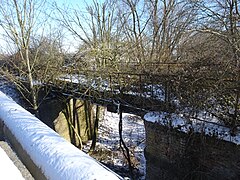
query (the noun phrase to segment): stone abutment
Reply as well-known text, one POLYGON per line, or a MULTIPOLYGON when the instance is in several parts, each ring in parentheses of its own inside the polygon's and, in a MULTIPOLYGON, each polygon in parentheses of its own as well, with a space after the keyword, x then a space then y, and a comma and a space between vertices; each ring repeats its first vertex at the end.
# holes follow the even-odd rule
POLYGON ((190 131, 186 132, 179 131, 179 129, 169 127, 157 122, 145 121, 146 141, 145 155, 147 163, 146 168, 146 179, 150 180, 159 179, 163 180, 166 179, 202 179, 235 180, 240 179, 240 145, 202 133, 190 131))

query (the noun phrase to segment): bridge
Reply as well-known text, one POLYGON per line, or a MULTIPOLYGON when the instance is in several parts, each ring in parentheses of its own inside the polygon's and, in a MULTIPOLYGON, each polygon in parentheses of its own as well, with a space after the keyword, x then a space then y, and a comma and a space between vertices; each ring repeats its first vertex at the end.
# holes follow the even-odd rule
POLYGON ((99 72, 87 71, 81 73, 77 72, 76 73, 66 71, 62 71, 62 75, 58 78, 53 81, 49 82, 45 84, 45 91, 51 91, 55 93, 76 98, 85 99, 97 104, 109 107, 116 110, 120 103, 122 107, 124 112, 133 112, 136 114, 143 115, 149 111, 163 110, 170 109, 169 107, 173 108, 173 104, 170 104, 168 97, 169 93, 166 88, 169 86, 168 81, 173 77, 168 75, 133 73, 127 72, 123 73, 119 73, 113 72, 108 74, 99 72))
MULTIPOLYGON (((122 179, 122 178, 98 162, 75 147, 65 140, 34 116, 13 101, 0 91, 0 128, 1 136, 4 136, 11 145, 35 179, 57 179, 55 180, 64 179, 110 179, 108 180, 117 179, 122 179)), ((4 162, 1 157, 0 167, 2 167, 4 162)), ((17 179, 22 179, 21 174, 18 173, 17 179)), ((12 177, 10 173, 8 177, 12 177)), ((13 173, 17 171, 14 169, 13 173)))
MULTIPOLYGON (((51 80, 44 83, 46 89, 58 93, 77 98, 87 99, 98 104, 117 108, 118 105, 121 104, 125 112, 131 112, 138 113, 141 115, 149 111, 157 111, 161 110, 166 111, 174 111, 175 109, 173 99, 174 99, 173 94, 184 93, 181 91, 188 91, 188 89, 184 89, 180 86, 183 84, 192 88, 190 84, 195 83, 196 88, 198 91, 199 87, 204 86, 204 88, 208 88, 217 82, 221 82, 229 86, 228 89, 233 92, 239 85, 239 81, 232 77, 227 78, 217 77, 212 77, 206 73, 204 73, 205 69, 200 72, 207 75, 203 78, 200 74, 196 73, 193 75, 184 71, 190 67, 182 62, 182 64, 176 63, 159 63, 157 64, 144 64, 143 67, 139 67, 133 64, 129 67, 124 64, 121 71, 114 71, 111 69, 93 70, 81 68, 69 67, 63 67, 60 71, 56 78, 50 78, 51 80)), ((217 63, 215 66, 219 66, 217 63)))
MULTIPOLYGON (((86 99, 98 104, 111 107, 115 107, 115 110, 117 110, 120 103, 122 107, 124 107, 126 112, 136 112, 142 115, 149 111, 165 111, 166 109, 174 111, 174 104, 168 104, 170 99, 171 89, 170 82, 171 84, 171 79, 177 78, 176 75, 170 75, 147 73, 118 73, 114 72, 101 74, 101 72, 94 72, 90 71, 82 74, 78 72, 74 73, 72 70, 70 74, 66 71, 62 71, 62 75, 53 81, 43 84, 45 89, 44 90, 48 92, 50 91, 61 96, 72 97, 82 99, 86 99)), ((211 83, 217 79, 206 79, 211 83)), ((228 82, 233 81, 230 79, 223 79, 228 82)), ((188 80, 192 78, 188 76, 188 80)), ((231 87, 231 88, 235 89, 235 86, 231 87)), ((237 84, 238 82, 234 82, 237 84)))
MULTIPOLYGON (((14 109, 15 105, 14 103, 8 106, 4 103, 0 103, 0 112, 5 111, 4 115, 0 116, 1 123, 0 130, 5 138, 10 142, 18 155, 27 167, 35 179, 59 179, 59 175, 63 177, 62 179, 90 179, 94 178, 107 179, 121 179, 120 177, 110 170, 89 157, 80 153, 76 153, 74 149, 72 154, 69 150, 74 147, 69 148, 67 153, 64 151, 59 152, 60 147, 58 147, 59 142, 65 141, 57 134, 48 129, 37 119, 18 107, 14 109), (64 163, 59 166, 55 164, 59 158, 66 162, 70 161, 77 167, 68 167, 69 165, 64 163), (96 164, 96 168, 92 169, 101 169, 96 173, 91 171, 89 165, 96 164), (91 161, 81 164, 82 163, 75 165, 78 159, 79 161, 86 161, 82 159, 90 159, 91 161), (12 117, 12 113, 21 109, 17 116, 12 117), (57 140, 53 139, 53 142, 44 140, 51 139, 57 135, 57 140), (33 128, 26 128, 29 124, 33 124, 33 128), (53 147, 47 147, 47 144, 53 144, 53 147), (12 123, 8 124, 8 123, 14 121, 17 128, 12 123), (27 121, 21 125, 21 120, 27 121), (62 170, 64 166, 67 166, 66 170, 62 170), (79 174, 75 177, 70 174, 79 174), (48 149, 55 152, 51 154, 48 149), (72 155, 76 156, 74 161, 72 155), (49 163, 48 158, 53 161, 49 163), (84 170, 84 174, 79 176, 84 170), (19 127, 22 131, 19 133, 19 127), (36 146, 33 151, 33 146, 36 146), (28 132, 31 132, 29 136, 28 132), (59 174, 60 170, 62 174, 59 174)), ((84 75, 77 74, 70 74, 66 71, 63 71, 63 75, 51 82, 43 85, 45 91, 52 92, 61 96, 71 97, 89 100, 94 103, 106 106, 117 110, 120 104, 125 112, 134 112, 143 115, 146 111, 163 109, 164 103, 162 91, 162 87, 158 87, 159 89, 157 94, 154 78, 145 74, 123 73, 111 73, 106 76, 95 77, 96 74, 101 74, 100 72, 94 73, 92 72, 84 73, 84 75)), ((11 101, 6 100, 7 104, 11 101)), ((0 95, 5 99, 4 95, 0 95)))

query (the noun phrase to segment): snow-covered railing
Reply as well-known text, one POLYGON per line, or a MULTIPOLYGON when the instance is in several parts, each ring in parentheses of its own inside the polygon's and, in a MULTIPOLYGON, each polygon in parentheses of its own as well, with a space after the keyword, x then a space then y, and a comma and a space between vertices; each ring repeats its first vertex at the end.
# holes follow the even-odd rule
POLYGON ((17 104, 0 91, 0 131, 3 131, 5 136, 12 145, 18 154, 32 174, 35 179, 54 179, 58 180, 75 179, 107 179, 112 180, 121 178, 116 174, 68 142, 30 113, 17 104))

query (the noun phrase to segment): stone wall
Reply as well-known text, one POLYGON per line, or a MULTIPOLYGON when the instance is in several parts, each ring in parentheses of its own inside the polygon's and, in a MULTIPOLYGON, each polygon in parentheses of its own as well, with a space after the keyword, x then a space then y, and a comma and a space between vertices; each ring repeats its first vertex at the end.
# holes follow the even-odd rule
POLYGON ((78 134, 81 138, 81 141, 85 142, 92 139, 94 132, 95 123, 96 119, 100 120, 103 118, 105 110, 104 108, 93 104, 89 101, 76 99, 53 98, 44 101, 41 105, 39 109, 40 119, 46 124, 67 140, 76 146, 80 146, 80 142, 78 136, 78 134), (98 117, 96 117, 97 108, 98 108, 98 117))
POLYGON ((99 109, 99 115, 98 119, 100 120, 103 116, 104 112, 104 108, 98 106, 93 104, 88 101, 70 99, 66 107, 60 112, 58 116, 54 121, 54 127, 56 131, 66 139, 71 142, 77 146, 80 144, 78 137, 76 135, 76 131, 80 136, 82 141, 85 142, 92 139, 93 138, 95 121, 96 121, 96 112, 98 107, 99 109))
POLYGON ((175 129, 166 127, 155 122, 145 121, 146 139, 145 157, 147 161, 146 170, 146 179, 150 180, 155 179, 195 179, 215 179, 224 180, 228 179, 234 180, 240 179, 240 146, 230 142, 218 139, 214 137, 207 136, 200 133, 195 133, 191 132, 187 133, 181 132, 175 129))

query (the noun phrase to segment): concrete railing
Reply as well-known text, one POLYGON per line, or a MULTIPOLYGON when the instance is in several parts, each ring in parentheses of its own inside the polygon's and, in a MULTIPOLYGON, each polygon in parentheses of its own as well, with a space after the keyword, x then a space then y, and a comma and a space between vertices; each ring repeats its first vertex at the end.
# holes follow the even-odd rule
POLYGON ((105 179, 113 180, 122 178, 92 158, 75 147, 64 139, 34 116, 13 101, 0 91, 0 131, 7 139, 11 144, 18 155, 34 177, 36 179, 55 179, 59 180, 74 179, 105 179))

